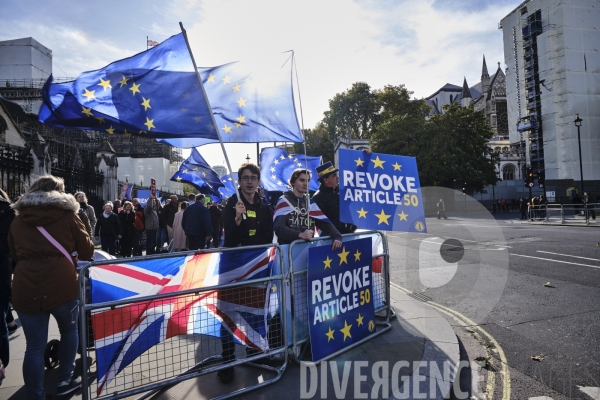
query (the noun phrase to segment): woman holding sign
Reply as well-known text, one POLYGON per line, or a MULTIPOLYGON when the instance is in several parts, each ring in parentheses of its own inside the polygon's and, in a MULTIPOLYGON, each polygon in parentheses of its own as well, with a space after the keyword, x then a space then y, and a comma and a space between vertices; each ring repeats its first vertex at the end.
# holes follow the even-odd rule
POLYGON ((277 204, 274 215, 274 230, 280 244, 288 244, 298 239, 311 240, 314 234, 314 224, 327 236, 331 236, 333 240, 332 250, 339 249, 342 245, 342 238, 340 233, 314 202, 310 202, 310 210, 308 210, 308 186, 311 175, 310 171, 303 169, 295 169, 291 176, 289 182, 293 189, 284 193, 280 198, 277 204))

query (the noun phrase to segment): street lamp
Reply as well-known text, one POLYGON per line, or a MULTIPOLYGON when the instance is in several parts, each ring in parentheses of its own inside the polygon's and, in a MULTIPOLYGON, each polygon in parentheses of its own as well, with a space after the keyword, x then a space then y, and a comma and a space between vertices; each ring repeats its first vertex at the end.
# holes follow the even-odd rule
POLYGON ((580 128, 582 124, 582 120, 583 119, 579 118, 579 114, 576 114, 576 118, 574 122, 577 128, 578 134, 579 157, 580 174, 581 184, 581 192, 582 200, 585 196, 584 187, 583 177, 582 160, 581 148, 580 133, 580 128))
POLYGON ((250 162, 250 158, 248 153, 246 158, 247 162, 248 164, 250 162))

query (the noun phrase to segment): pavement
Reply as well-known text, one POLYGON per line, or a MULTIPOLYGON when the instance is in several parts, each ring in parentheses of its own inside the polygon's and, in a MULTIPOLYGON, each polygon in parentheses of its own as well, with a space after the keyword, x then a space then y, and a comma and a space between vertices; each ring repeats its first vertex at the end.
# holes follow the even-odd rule
MULTIPOLYGON (((391 322, 391 329, 369 341, 334 358, 327 365, 319 364, 289 362, 279 381, 271 385, 237 396, 241 399, 317 398, 321 399, 352 398, 416 398, 441 399, 449 393, 457 373, 460 357, 458 340, 451 326, 437 311, 396 288, 391 288, 392 307, 397 315, 391 322)), ((239 389, 275 377, 274 373, 250 366, 235 366, 235 381, 227 385, 221 383, 214 372, 182 382, 155 397, 159 399, 207 399, 227 394, 239 389)), ((11 355, 10 364, 7 369, 7 377, 0 388, 0 399, 25 400, 26 396, 22 373, 22 367, 25 348, 25 338, 21 327, 10 337, 11 355)), ((45 381, 46 393, 53 395, 56 390, 56 370, 46 370, 45 381)), ((59 338, 58 328, 52 318, 48 340, 59 338)), ((82 398, 80 390, 68 398, 75 399, 82 398)))

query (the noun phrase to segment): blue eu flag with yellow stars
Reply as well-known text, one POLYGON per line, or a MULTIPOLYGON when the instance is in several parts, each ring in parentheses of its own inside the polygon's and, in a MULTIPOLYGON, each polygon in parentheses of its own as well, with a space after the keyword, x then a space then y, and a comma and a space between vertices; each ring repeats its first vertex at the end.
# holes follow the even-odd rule
POLYGON ((129 58, 117 61, 99 70, 83 73, 74 81, 63 83, 52 83, 52 75, 43 88, 43 102, 38 115, 39 121, 45 124, 58 127, 86 129, 106 132, 110 134, 134 135, 158 138, 192 137, 210 139, 218 139, 216 129, 212 122, 210 109, 202 92, 183 34, 178 34, 168 39, 159 45, 129 58))
POLYGON ((193 148, 190 157, 183 162, 180 167, 178 172, 171 177, 171 181, 181 182, 190 184, 196 188, 202 193, 219 196, 219 187, 225 187, 218 175, 208 164, 199 153, 197 149, 193 148))
POLYGON ((291 175, 295 169, 308 167, 312 174, 309 186, 309 191, 317 191, 319 187, 316 169, 321 163, 322 157, 306 156, 302 154, 289 154, 284 149, 272 147, 273 148, 263 148, 260 155, 261 175, 261 186, 268 191, 284 191, 292 189, 288 182, 291 175))
POLYGON ((233 174, 229 174, 225 175, 220 179, 224 186, 218 189, 221 196, 226 198, 230 197, 236 193, 236 188, 238 185, 238 173, 233 171, 233 174))
MULTIPOLYGON (((253 143, 258 142, 303 142, 303 138, 298 122, 294 102, 292 82, 292 60, 288 54, 284 54, 284 58, 278 56, 272 59, 264 58, 257 62, 242 61, 209 68, 198 68, 223 142, 253 143)), ((217 140, 209 138, 198 139, 192 138, 166 139, 162 141, 176 147, 187 148, 217 142, 217 140)))
POLYGON ((377 153, 366 154, 362 151, 339 149, 340 205, 340 220, 356 225, 360 228, 372 230, 388 230, 421 233, 427 233, 421 189, 417 167, 416 158, 412 157, 377 153))

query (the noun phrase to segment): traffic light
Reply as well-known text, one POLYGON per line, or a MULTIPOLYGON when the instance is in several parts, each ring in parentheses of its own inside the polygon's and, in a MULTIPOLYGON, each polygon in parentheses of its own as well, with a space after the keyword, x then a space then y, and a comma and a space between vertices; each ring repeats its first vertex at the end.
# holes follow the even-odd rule
POLYGON ((462 189, 462 193, 465 194, 466 194, 466 189, 464 186, 462 189))
POLYGON ((538 185, 540 188, 544 188, 545 186, 545 171, 538 171, 537 175, 538 185))
POLYGON ((528 167, 526 171, 526 175, 524 180, 525 182, 525 187, 533 187, 534 179, 534 175, 532 169, 528 167))

